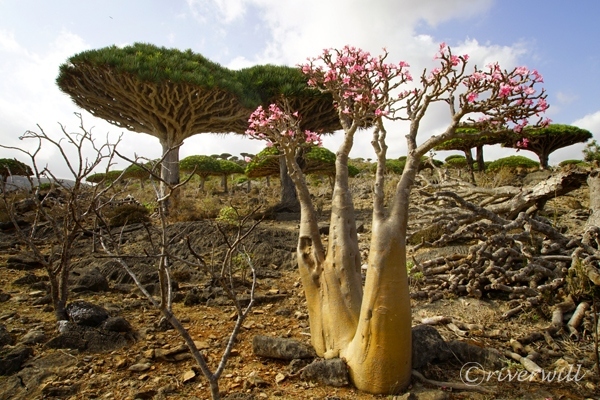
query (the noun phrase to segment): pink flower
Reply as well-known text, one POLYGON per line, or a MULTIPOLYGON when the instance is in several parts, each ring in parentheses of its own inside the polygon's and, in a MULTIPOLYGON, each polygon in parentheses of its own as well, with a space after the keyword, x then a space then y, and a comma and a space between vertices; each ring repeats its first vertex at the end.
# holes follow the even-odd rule
POLYGON ((505 84, 501 84, 499 90, 499 96, 502 97, 507 97, 511 95, 513 91, 513 88, 510 86, 505 84))
POLYGON ((516 73, 514 74, 525 76, 529 74, 529 69, 523 66, 519 66, 521 67, 517 67, 514 72, 516 73))
POLYGON ((245 157, 244 158, 245 163, 246 162, 250 162, 251 160, 251 158, 247 156, 245 157))
POLYGON ((388 111, 382 111, 381 109, 377 108, 375 111, 375 115, 378 117, 388 115, 388 111))
POLYGON ((467 96, 467 101, 470 103, 474 102, 478 97, 478 93, 476 92, 469 92, 467 96))

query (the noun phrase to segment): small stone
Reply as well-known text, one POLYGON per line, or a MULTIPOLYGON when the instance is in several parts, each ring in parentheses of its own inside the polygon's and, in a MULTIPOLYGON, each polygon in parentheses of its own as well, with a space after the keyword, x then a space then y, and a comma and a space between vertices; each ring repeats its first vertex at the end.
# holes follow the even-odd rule
POLYGON ((149 349, 151 350, 147 350, 142 353, 144 358, 149 359, 153 359, 155 356, 155 350, 153 349, 149 349))
POLYGON ((285 380, 286 378, 286 376, 282 373, 277 373, 276 378, 275 376, 275 381, 277 384, 285 380))
POLYGON ((194 343, 198 350, 201 350, 208 349, 211 347, 208 342, 204 341, 194 341, 194 343))
POLYGON ((151 364, 149 363, 139 363, 133 365, 128 368, 129 371, 137 372, 141 372, 149 370, 151 368, 151 364))
POLYGON ((190 381, 196 377, 196 373, 195 371, 190 369, 190 370, 185 371, 182 376, 182 380, 185 384, 186 383, 190 381))
POLYGON ((263 387, 268 386, 268 382, 267 382, 260 377, 259 377, 257 372, 253 370, 248 376, 244 385, 246 388, 263 387))
POLYGON ((116 360, 115 364, 115 368, 119 369, 124 368, 127 364, 127 359, 123 357, 118 357, 116 360))

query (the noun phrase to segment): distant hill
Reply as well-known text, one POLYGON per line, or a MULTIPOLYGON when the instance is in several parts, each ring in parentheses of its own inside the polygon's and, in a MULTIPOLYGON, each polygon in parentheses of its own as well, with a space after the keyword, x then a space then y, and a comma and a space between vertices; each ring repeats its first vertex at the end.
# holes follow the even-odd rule
MULTIPOLYGON (((20 189, 31 189, 32 187, 28 177, 22 176, 11 176, 7 178, 5 185, 8 191, 20 189)), ((48 178, 43 178, 38 181, 36 178, 32 178, 33 186, 36 187, 40 184, 49 183, 53 181, 48 178)), ((61 184, 66 187, 72 187, 75 181, 68 179, 60 179, 61 184)))

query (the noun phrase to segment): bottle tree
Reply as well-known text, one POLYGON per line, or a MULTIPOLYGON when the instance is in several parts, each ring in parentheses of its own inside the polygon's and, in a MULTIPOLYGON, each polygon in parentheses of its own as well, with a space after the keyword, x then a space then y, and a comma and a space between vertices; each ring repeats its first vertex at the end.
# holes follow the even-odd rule
POLYGON ((519 131, 527 119, 544 111, 547 107, 545 91, 537 92, 535 88, 542 79, 538 72, 522 67, 503 71, 497 63, 467 71, 467 55, 457 56, 443 43, 436 57, 440 65, 428 71, 424 71, 415 87, 404 91, 399 91, 412 80, 407 63, 391 64, 386 62, 387 52, 377 57, 359 49, 348 46, 340 50, 327 50, 301 67, 311 85, 322 92, 331 93, 345 135, 336 155, 336 167, 329 237, 326 250, 319 232, 316 214, 305 179, 295 157, 296 152, 308 143, 319 143, 319 135, 299 128, 302 115, 288 106, 280 107, 274 104, 266 108, 259 107, 251 116, 248 132, 251 136, 269 141, 283 152, 301 204, 301 218, 297 251, 299 269, 308 306, 312 343, 319 355, 327 358, 342 357, 348 365, 351 378, 358 389, 373 393, 393 394, 407 387, 411 374, 411 321, 410 300, 406 269, 406 235, 408 218, 409 196, 422 156, 439 144, 453 138, 462 122, 476 121, 490 131, 512 126, 519 131), (377 164, 374 186, 372 232, 366 280, 363 290, 361 276, 361 263, 353 203, 348 183, 348 158, 355 134, 365 134, 369 125, 377 164), (406 133, 408 151, 405 168, 390 204, 384 204, 385 165, 387 149, 387 120, 404 120, 410 124, 406 133), (420 123, 433 103, 444 103, 449 106, 450 116, 446 130, 440 135, 429 137, 417 144, 420 123))
POLYGON ((561 148, 575 144, 585 142, 592 138, 592 134, 587 130, 574 126, 559 124, 550 124, 544 127, 525 127, 519 134, 519 138, 506 141, 503 146, 530 151, 536 154, 540 160, 540 169, 549 169, 548 163, 549 155, 553 152, 561 148))

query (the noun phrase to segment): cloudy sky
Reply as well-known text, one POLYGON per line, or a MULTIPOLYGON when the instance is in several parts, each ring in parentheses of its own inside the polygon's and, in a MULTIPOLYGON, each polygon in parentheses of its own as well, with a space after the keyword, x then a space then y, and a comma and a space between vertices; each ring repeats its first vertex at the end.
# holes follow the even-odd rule
MULTIPOLYGON (((89 49, 143 42, 197 52, 226 67, 238 68, 267 63, 293 66, 327 48, 354 45, 378 54, 386 46, 392 61, 404 60, 410 63, 413 75, 418 76, 423 68, 435 66, 432 58, 440 42, 446 42, 459 54, 468 53, 473 64, 482 65, 496 60, 506 69, 521 65, 537 69, 543 74, 550 106, 547 116, 557 123, 572 124, 589 130, 600 138, 600 27, 597 22, 600 6, 597 0, 328 0, 78 0, 0 0, 0 144, 27 147, 19 138, 26 130, 39 130, 38 125, 53 137, 59 137, 61 122, 69 132, 77 130, 78 120, 73 113, 82 111, 54 85, 59 65, 76 53, 89 49)), ((101 141, 108 135, 112 140, 122 133, 121 152, 157 158, 161 150, 158 140, 147 135, 125 131, 83 112, 84 122, 101 141)), ((224 136, 200 134, 186 140, 179 155, 252 152, 259 152, 263 144, 232 135, 224 136)), ((421 131, 422 138, 443 130, 449 114, 444 110, 433 110, 421 131)), ((387 130, 390 138, 389 159, 405 154, 403 125, 399 124, 387 130)), ((568 158, 582 158, 582 144, 553 153, 550 160, 551 165, 568 158)), ((351 156, 372 158, 368 133, 357 141, 351 156)), ((45 148, 40 158, 61 174, 64 166, 57 164, 57 153, 45 148)), ((486 160, 514 154, 512 149, 486 148, 486 160)), ((12 151, 0 149, 0 157, 23 157, 12 151)), ((336 135, 325 141, 325 146, 336 151, 336 135)), ((437 157, 442 159, 450 153, 440 153, 437 157)), ((520 153, 536 159, 531 152, 520 153)))

